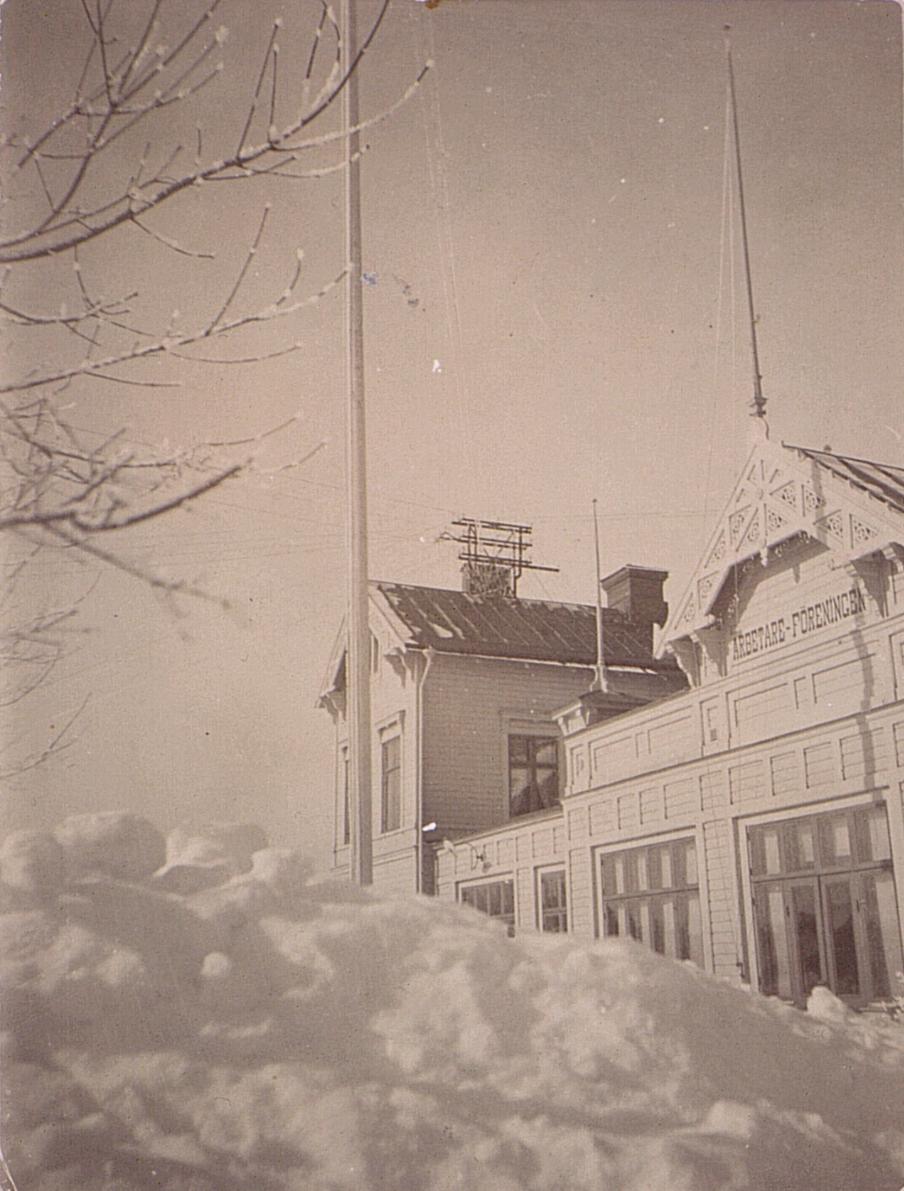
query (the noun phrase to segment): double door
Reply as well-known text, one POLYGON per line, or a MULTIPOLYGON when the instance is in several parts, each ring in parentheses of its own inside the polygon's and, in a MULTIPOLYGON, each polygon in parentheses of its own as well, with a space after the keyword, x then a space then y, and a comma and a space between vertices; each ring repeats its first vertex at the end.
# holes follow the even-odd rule
POLYGON ((884 805, 873 805, 750 828, 748 837, 760 991, 803 1004, 815 985, 823 984, 854 1006, 885 1000, 901 992, 898 975, 902 970, 901 938, 884 805))

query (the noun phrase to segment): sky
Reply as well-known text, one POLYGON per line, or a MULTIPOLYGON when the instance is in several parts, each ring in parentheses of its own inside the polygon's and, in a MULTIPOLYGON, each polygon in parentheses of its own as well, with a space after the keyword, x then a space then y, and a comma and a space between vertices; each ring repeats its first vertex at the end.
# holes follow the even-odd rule
MULTIPOLYGON (((433 9, 415 0, 394 0, 361 74, 363 114, 382 112, 432 58, 426 82, 396 114, 370 131, 362 169, 369 492, 371 577, 457 587, 456 547, 436 539, 461 514, 532 524, 535 561, 561 570, 524 577, 523 596, 593 602, 592 499, 599 499, 603 573, 629 562, 668 569, 667 599, 677 602, 747 451, 751 366, 733 199, 725 196, 726 24, 735 62, 761 366, 772 438, 902 464, 900 408, 904 355, 901 11, 897 4, 846 0, 444 0, 433 9)), ((32 701, 7 720, 6 751, 34 748, 88 697, 67 752, 11 782, 3 795, 8 826, 50 825, 68 812, 134 808, 166 827, 178 821, 253 819, 277 838, 329 860, 333 739, 329 716, 314 706, 345 601, 343 297, 337 289, 315 306, 238 342, 231 355, 265 353, 297 341, 298 351, 248 366, 162 362, 141 375, 179 388, 73 385, 69 417, 90 436, 122 428, 129 442, 186 446, 255 436, 298 415, 288 430, 265 439, 252 470, 192 507, 123 536, 117 548, 136 563, 198 584, 231 609, 183 599, 175 607, 129 577, 47 552, 31 569, 26 599, 50 604, 85 594, 69 655, 32 701), (287 466, 323 443, 303 466, 287 466)), ((214 310, 244 259, 266 201, 271 204, 266 234, 246 283, 250 300, 282 290, 297 246, 305 248, 305 283, 313 293, 343 268, 341 178, 263 181, 197 189, 155 216, 155 231, 216 258, 191 264, 147 237, 110 236, 87 255, 83 266, 107 293, 139 282, 148 319, 214 310)), ((7 0, 1 28, 7 128, 37 123, 72 91, 80 4, 7 0)), ((168 124, 165 137, 186 138, 203 115, 208 146, 231 143, 278 5, 225 5, 224 90, 212 105, 168 124)), ((312 11, 302 4, 284 12, 286 110, 312 11)), ((34 307, 66 289, 57 262, 24 271, 12 282, 34 307)), ((12 362, 67 349, 29 342, 11 347, 12 362)), ((376 6, 360 0, 362 27, 376 6)))

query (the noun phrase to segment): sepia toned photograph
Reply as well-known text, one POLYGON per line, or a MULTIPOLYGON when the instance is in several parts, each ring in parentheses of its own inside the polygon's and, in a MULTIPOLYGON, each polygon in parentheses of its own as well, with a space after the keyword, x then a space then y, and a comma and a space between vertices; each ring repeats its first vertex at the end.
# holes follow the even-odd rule
POLYGON ((902 1191, 904 1170, 904 8, 885 0, 1 0, 0 26, 0 1191, 902 1191))

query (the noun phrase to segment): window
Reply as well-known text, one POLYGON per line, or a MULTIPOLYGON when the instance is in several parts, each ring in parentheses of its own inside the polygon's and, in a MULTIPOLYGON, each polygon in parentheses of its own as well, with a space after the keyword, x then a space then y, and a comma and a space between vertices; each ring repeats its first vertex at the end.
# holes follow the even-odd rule
POLYGON ((692 838, 602 854, 600 860, 604 934, 609 937, 630 937, 642 942, 658 953, 680 960, 688 959, 703 966, 702 927, 695 843, 692 838))
POLYGON ((566 877, 564 868, 553 870, 541 871, 539 884, 540 898, 540 924, 542 932, 567 933, 567 902, 566 877))
POLYGON ((344 846, 350 844, 350 827, 351 823, 350 806, 350 761, 348 749, 342 751, 341 762, 342 806, 342 842, 344 846))
POLYGON ((874 804, 749 827, 748 842, 760 991, 803 1004, 815 984, 826 984, 840 997, 860 1005, 893 996, 895 976, 902 967, 902 953, 885 804, 874 804))
POLYGON ((381 747, 382 769, 381 787, 382 795, 382 832, 398 830, 401 824, 401 736, 395 736, 383 741, 381 747))
POLYGON ((556 806, 559 801, 558 768, 558 739, 554 737, 523 735, 511 735, 508 744, 510 815, 516 816, 556 806))
POLYGON ((490 917, 502 921, 508 926, 510 935, 514 933, 515 916, 514 911, 514 888, 512 879, 501 880, 462 887, 460 891, 460 901, 486 914, 490 917))

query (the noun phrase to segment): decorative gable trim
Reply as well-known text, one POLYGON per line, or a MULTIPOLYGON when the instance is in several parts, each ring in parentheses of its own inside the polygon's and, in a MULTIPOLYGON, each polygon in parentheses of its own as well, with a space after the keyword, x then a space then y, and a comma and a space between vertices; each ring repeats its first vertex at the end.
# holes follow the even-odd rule
MULTIPOLYGON (((379 639, 388 633, 393 642, 384 653, 392 661, 405 652, 411 643, 407 628, 394 611, 382 594, 372 586, 369 595, 369 618, 371 630, 379 639)), ((346 652, 346 632, 347 616, 343 617, 333 644, 316 706, 323 707, 339 706, 335 697, 341 682, 346 652)))
POLYGON ((798 534, 818 541, 848 563, 904 541, 904 520, 892 509, 866 497, 796 449, 762 440, 755 445, 703 553, 700 565, 663 633, 660 651, 674 650, 675 643, 714 624, 713 609, 729 575, 741 563, 759 555, 765 565, 771 551, 798 534))

